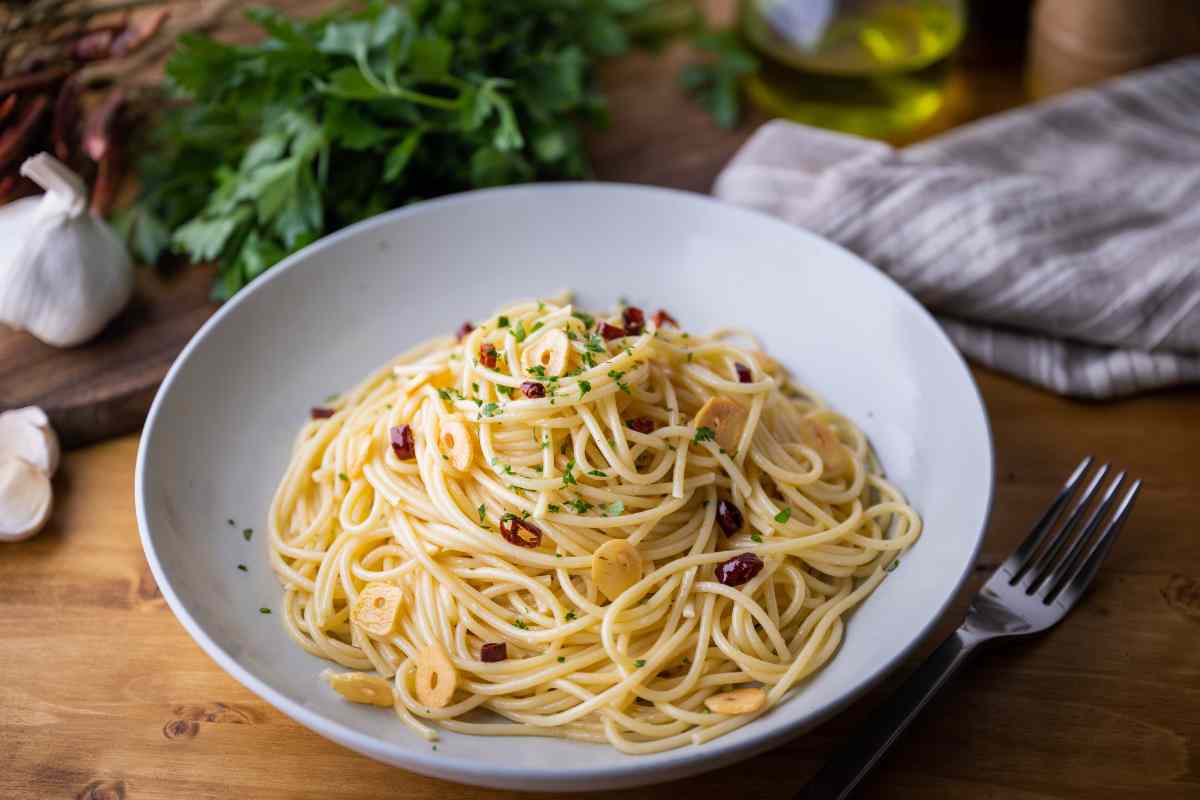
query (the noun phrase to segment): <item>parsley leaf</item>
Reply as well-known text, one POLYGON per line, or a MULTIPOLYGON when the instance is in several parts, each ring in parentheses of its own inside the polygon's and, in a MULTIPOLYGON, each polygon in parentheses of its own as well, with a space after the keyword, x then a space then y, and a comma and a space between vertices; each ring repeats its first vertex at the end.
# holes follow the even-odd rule
POLYGON ((623 514, 625 510, 624 505, 622 501, 615 501, 606 507, 606 513, 610 516, 617 516, 623 514))
POLYGON ((120 227, 138 257, 151 264, 170 251, 219 264, 213 294, 224 300, 286 256, 326 234, 384 210, 437 195, 509 183, 586 177, 590 173, 582 126, 605 121, 605 102, 596 73, 597 62, 628 49, 631 31, 653 30, 655 4, 644 0, 576 0, 568 7, 550 0, 459 0, 449 3, 375 1, 341 5, 312 20, 295 20, 275 9, 254 9, 247 15, 264 34, 253 44, 233 46, 201 34, 180 37, 167 64, 161 115, 136 146, 140 192, 134 205, 122 214, 120 227))
POLYGON ((634 661, 635 667, 639 668, 644 667, 646 663, 644 659, 638 659, 634 661))
POLYGON ((576 512, 576 513, 581 515, 592 509, 593 505, 577 497, 573 500, 566 503, 566 505, 572 507, 576 512))
POLYGON ((786 507, 774 517, 775 522, 782 524, 788 521, 792 513, 791 507, 786 507))
POLYGON ((562 484, 564 487, 568 485, 576 485, 577 481, 573 473, 573 470, 576 464, 575 459, 570 459, 565 468, 562 478, 562 484))
POLYGON ((589 381, 583 380, 579 380, 578 384, 580 391, 580 398, 582 399, 591 389, 591 385, 589 381))
POLYGON ((501 315, 498 319, 498 328, 505 328, 509 326, 509 320, 507 316, 501 315))
POLYGON ((707 426, 702 426, 697 429, 693 439, 693 443, 700 443, 715 440, 715 431, 707 426))
POLYGON ((481 504, 478 508, 478 514, 481 525, 486 521, 486 508, 484 504, 481 504))

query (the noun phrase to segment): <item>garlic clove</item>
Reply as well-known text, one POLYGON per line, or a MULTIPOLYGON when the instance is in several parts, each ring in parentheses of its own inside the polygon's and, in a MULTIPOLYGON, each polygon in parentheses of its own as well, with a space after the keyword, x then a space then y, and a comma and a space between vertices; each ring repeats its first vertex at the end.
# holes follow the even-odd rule
POLYGON ((52 489, 49 476, 28 462, 14 455, 0 456, 0 541, 18 541, 33 536, 43 527, 49 517, 52 504, 52 489))
POLYGON ((87 212, 87 190, 82 180, 63 164, 44 152, 24 161, 20 171, 47 191, 33 203, 23 201, 0 208, 0 322, 28 332, 50 345, 64 347, 80 344, 94 336, 126 306, 132 294, 134 280, 132 264, 122 241, 105 221, 87 212))
POLYGON ((56 471, 60 456, 59 441, 44 411, 35 405, 0 413, 0 457, 15 456, 27 461, 51 478, 56 471))

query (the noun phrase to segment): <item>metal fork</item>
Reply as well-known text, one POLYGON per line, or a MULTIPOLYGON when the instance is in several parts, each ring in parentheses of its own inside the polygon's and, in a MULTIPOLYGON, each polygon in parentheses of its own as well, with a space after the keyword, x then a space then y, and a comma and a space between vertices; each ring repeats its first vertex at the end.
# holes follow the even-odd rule
POLYGON ((1043 632, 1060 622, 1077 603, 1097 573, 1131 511, 1142 482, 1135 480, 1117 497, 1127 477, 1123 471, 1111 480, 1096 503, 1099 490, 1110 470, 1107 464, 1094 471, 1078 498, 1074 497, 1093 463, 1090 455, 1079 464, 1027 538, 995 571, 971 603, 964 623, 864 722, 843 747, 802 790, 795 800, 844 800, 855 789, 929 701, 981 643, 1043 632), (1059 523, 1069 507, 1065 522, 1059 523))

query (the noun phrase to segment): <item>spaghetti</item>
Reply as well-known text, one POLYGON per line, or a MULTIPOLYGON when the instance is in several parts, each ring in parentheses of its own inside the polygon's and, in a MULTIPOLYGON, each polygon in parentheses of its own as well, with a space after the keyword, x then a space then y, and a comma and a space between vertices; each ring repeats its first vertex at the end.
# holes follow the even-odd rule
POLYGON ((708 336, 688 335, 663 311, 648 320, 634 307, 598 318, 576 310, 564 298, 515 304, 458 337, 435 338, 399 356, 328 406, 303 427, 270 511, 270 560, 284 587, 285 622, 291 637, 309 652, 352 670, 325 676, 348 699, 390 707, 419 734, 434 740, 437 727, 471 734, 556 736, 607 743, 627 753, 649 753, 713 739, 763 714, 834 655, 844 634, 845 614, 876 588, 921 530, 921 519, 884 476, 857 426, 799 386, 744 333, 727 329, 708 336))

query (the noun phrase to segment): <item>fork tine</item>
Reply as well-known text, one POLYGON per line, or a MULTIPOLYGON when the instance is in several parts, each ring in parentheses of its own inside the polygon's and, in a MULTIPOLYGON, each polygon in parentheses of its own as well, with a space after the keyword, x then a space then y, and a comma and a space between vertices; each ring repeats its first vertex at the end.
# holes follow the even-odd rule
MULTIPOLYGON (((1088 506, 1094 497, 1097 489, 1109 471, 1109 465, 1105 464, 1096 471, 1076 501, 1065 523, 1052 534, 1043 549, 1022 572, 1018 579, 1032 574, 1034 576, 1043 575, 1056 558, 1062 547, 1073 535, 1088 506)), ((1028 591, 1032 592, 1038 583, 1034 581, 1028 591)))
POLYGON ((1115 503, 1115 498, 1126 477, 1125 472, 1121 472, 1109 485, 1103 496, 1091 513, 1082 531, 1074 540, 1066 552, 1053 563, 1048 563, 1041 573, 1037 575, 1027 591, 1031 594, 1037 592, 1042 586, 1052 589, 1060 584, 1063 577, 1073 572, 1085 547, 1090 543, 1097 530, 1108 515, 1115 503))
POLYGON ((1053 587, 1045 602, 1052 602, 1060 596, 1068 608, 1075 604, 1093 580, 1115 541, 1132 510, 1133 505, 1142 485, 1141 480, 1136 480, 1124 495, 1117 510, 1101 535, 1092 546, 1078 571, 1073 574, 1067 573, 1064 577, 1062 587, 1053 587))
POLYGON ((1030 533, 1000 567, 1010 575, 1010 584, 1015 582, 1020 578, 1032 555, 1037 549, 1048 531, 1051 530, 1086 471, 1093 462, 1092 456, 1086 456, 1075 469, 1065 483, 1051 505, 1035 525, 1030 533))

